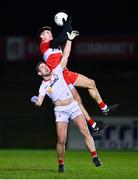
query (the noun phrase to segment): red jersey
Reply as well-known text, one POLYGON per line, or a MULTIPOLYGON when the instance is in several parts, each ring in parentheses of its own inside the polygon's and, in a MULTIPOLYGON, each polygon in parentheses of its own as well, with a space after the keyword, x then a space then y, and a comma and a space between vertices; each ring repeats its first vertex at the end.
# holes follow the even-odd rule
MULTIPOLYGON (((52 47, 51 49, 49 42, 46 42, 42 41, 40 45, 40 49, 43 56, 43 58, 45 62, 50 69, 51 70, 55 69, 58 65, 59 64, 63 54, 62 55, 62 50, 58 48, 53 49, 52 47)), ((68 70, 68 68, 64 68, 63 75, 65 80, 68 85, 70 84, 74 84, 77 78, 78 75, 79 74, 68 70)))
POLYGON ((62 57, 62 50, 57 48, 54 49, 50 48, 49 42, 44 42, 42 41, 40 45, 40 49, 42 54, 43 54, 43 58, 45 62, 51 70, 55 69, 60 62, 60 61, 62 57))

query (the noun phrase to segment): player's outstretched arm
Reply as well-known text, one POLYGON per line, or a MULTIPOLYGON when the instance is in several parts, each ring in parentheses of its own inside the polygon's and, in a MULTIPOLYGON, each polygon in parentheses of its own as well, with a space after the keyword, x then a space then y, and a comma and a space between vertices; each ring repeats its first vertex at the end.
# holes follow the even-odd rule
POLYGON ((63 51, 63 55, 61 59, 60 64, 62 67, 62 68, 66 67, 67 63, 68 63, 68 59, 70 54, 71 49, 72 41, 75 37, 79 35, 79 32, 74 30, 70 33, 68 31, 67 34, 68 40, 67 40, 63 51))
POLYGON ((45 96, 39 95, 40 96, 35 96, 31 97, 31 102, 35 104, 37 106, 41 106, 43 102, 45 96))

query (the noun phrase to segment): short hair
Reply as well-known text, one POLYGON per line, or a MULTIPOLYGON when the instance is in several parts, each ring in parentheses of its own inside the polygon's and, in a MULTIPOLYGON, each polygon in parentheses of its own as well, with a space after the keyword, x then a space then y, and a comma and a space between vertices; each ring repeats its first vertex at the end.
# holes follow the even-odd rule
POLYGON ((39 36, 40 36, 42 32, 46 30, 51 31, 52 31, 52 28, 49 26, 44 26, 40 28, 38 32, 39 36))
POLYGON ((39 72, 39 69, 40 65, 44 63, 45 62, 41 61, 37 63, 36 67, 36 71, 39 72))

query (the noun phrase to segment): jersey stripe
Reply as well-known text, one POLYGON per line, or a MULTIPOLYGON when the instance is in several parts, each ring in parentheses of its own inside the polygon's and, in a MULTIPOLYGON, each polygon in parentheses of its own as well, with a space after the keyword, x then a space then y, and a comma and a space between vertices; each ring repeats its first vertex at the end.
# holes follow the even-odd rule
POLYGON ((43 57, 45 61, 46 62, 49 56, 53 54, 60 53, 62 54, 62 50, 57 48, 55 49, 50 48, 44 53, 43 57))

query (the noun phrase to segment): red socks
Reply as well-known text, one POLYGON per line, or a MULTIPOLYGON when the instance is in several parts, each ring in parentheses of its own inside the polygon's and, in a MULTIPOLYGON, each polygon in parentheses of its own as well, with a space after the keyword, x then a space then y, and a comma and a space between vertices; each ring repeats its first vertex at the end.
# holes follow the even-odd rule
POLYGON ((88 120, 88 123, 92 126, 94 124, 94 120, 91 118, 92 119, 88 120))
POLYGON ((64 160, 62 159, 60 160, 58 160, 59 165, 60 164, 64 164, 64 160))
POLYGON ((97 156, 97 152, 96 151, 92 151, 91 154, 93 158, 97 156))
POLYGON ((99 106, 101 110, 105 110, 109 107, 106 106, 108 105, 106 104, 102 101, 103 102, 99 103, 99 106))
POLYGON ((94 129, 96 125, 96 122, 91 118, 92 119, 88 120, 88 122, 94 129))

